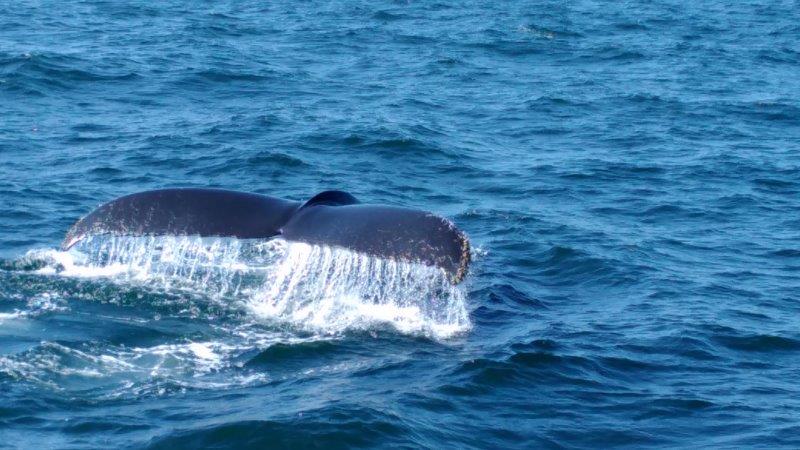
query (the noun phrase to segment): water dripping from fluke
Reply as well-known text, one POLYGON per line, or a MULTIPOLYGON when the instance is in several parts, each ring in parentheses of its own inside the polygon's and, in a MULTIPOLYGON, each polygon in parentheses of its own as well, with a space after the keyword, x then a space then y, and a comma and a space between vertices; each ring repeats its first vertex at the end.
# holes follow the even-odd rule
POLYGON ((443 270, 420 264, 379 258, 353 252, 347 249, 291 242, 280 239, 264 240, 243 240, 223 238, 177 237, 139 237, 95 236, 84 241, 68 251, 36 250, 28 253, 26 259, 39 261, 37 272, 69 277, 105 278, 118 283, 135 283, 171 291, 188 291, 214 301, 245 308, 247 320, 288 325, 312 332, 331 334, 389 326, 400 333, 422 335, 437 339, 446 338, 466 332, 471 328, 466 300, 466 286, 451 284, 443 270))

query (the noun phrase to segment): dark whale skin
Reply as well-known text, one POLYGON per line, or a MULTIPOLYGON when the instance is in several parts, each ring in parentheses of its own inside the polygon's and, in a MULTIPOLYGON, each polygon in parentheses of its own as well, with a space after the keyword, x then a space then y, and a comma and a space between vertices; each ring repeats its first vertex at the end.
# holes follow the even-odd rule
POLYGON ((62 246, 65 251, 87 236, 105 234, 131 236, 156 235, 187 235, 233 237, 243 239, 269 238, 279 236, 291 241, 347 248, 353 251, 383 258, 417 262, 443 269, 455 285, 465 277, 470 261, 470 249, 467 237, 448 220, 425 211, 392 206, 361 204, 350 194, 340 191, 324 191, 304 203, 257 194, 218 189, 192 188, 177 188, 148 191, 124 196, 102 205, 74 224, 67 233, 62 246))

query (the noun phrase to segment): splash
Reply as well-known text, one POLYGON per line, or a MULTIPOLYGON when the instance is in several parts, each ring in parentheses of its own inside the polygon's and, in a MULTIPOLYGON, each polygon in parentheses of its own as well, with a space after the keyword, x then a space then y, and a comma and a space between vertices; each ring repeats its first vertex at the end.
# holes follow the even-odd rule
POLYGON ((17 319, 23 319, 34 318, 44 314, 55 312, 66 311, 67 309, 62 300, 59 296, 45 292, 31 298, 26 301, 26 305, 24 309, 15 309, 11 312, 0 312, 0 326, 7 322, 12 322, 17 319))
MULTIPOLYGON (((258 240, 212 239, 193 237, 97 237, 86 240, 68 252, 49 250, 29 253, 25 258, 41 261, 38 273, 74 277, 101 277, 124 283, 138 283, 170 291, 187 291, 230 306, 242 307, 253 321, 289 324, 307 331, 335 334, 351 330, 363 330, 388 326, 402 333, 420 334, 439 339, 467 331, 470 327, 464 287, 450 285, 445 273, 439 269, 418 264, 377 258, 343 249, 289 242, 279 239, 266 241, 258 240)), ((25 265, 38 267, 28 261, 25 265)))
POLYGON ((334 332, 355 328, 368 328, 378 323, 389 323, 402 332, 422 332, 436 336, 445 337, 469 328, 464 289, 452 286, 440 269, 397 261, 376 258, 341 249, 297 243, 291 243, 284 256, 270 274, 264 289, 254 297, 253 308, 257 314, 267 317, 284 318, 307 327, 334 332))
MULTIPOLYGON (((116 295, 130 299, 129 288, 133 287, 140 307, 153 309, 154 314, 141 319, 143 323, 161 320, 160 313, 166 309, 208 322, 213 331, 206 334, 182 336, 152 345, 133 346, 101 341, 75 342, 52 339, 34 343, 24 342, 17 353, 0 354, 0 379, 30 382, 60 392, 109 398, 169 395, 174 392, 260 385, 278 377, 293 377, 288 373, 247 368, 247 361, 274 345, 299 345, 310 342, 344 339, 346 332, 356 330, 378 331, 390 329, 403 334, 422 335, 439 340, 467 331, 470 325, 464 288, 451 285, 445 273, 436 268, 370 257, 345 250, 276 240, 264 241, 188 238, 107 238, 91 238, 69 251, 37 250, 2 266, 4 276, 42 277, 56 282, 56 292, 37 292, 19 309, 0 312, 0 323, 10 334, 27 328, 40 316, 77 309, 71 300, 84 299, 113 302, 116 295), (66 284, 57 278, 81 279, 66 284)), ((312 370, 350 370, 335 364, 318 366, 312 370)))

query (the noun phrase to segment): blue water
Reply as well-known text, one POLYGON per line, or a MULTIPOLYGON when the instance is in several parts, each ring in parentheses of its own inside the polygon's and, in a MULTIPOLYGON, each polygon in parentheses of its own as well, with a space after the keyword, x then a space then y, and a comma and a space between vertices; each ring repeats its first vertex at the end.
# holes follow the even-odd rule
POLYGON ((429 2, 29 2, 0 4, 0 448, 393 447, 413 448, 800 447, 800 5, 795 1, 469 2, 458 5, 429 2), (191 241, 121 243, 114 258, 99 259, 100 248, 60 252, 58 246, 70 224, 99 204, 129 192, 176 186, 221 187, 303 200, 324 189, 347 190, 363 201, 428 209, 453 220, 472 240, 474 263, 466 282, 454 289, 435 287, 436 273, 410 266, 412 284, 393 285, 378 272, 367 278, 345 271, 335 280, 320 278, 320 260, 348 269, 358 257, 277 242, 191 241), (304 288, 287 294, 284 283, 295 275, 304 288))

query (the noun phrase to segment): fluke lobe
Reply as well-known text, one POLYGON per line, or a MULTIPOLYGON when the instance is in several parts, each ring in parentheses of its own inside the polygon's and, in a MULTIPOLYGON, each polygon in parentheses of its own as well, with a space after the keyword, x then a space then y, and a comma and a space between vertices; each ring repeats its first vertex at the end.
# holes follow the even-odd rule
POLYGON ((343 191, 324 191, 304 203, 257 194, 218 189, 180 188, 148 191, 124 196, 102 205, 75 223, 66 235, 62 247, 65 251, 88 236, 105 234, 131 236, 154 235, 189 235, 231 237, 245 239, 281 236, 288 241, 347 248, 353 251, 383 258, 417 262, 443 269, 454 285, 465 278, 470 260, 469 243, 465 235, 448 220, 424 211, 391 206, 360 204, 355 197, 343 191))

